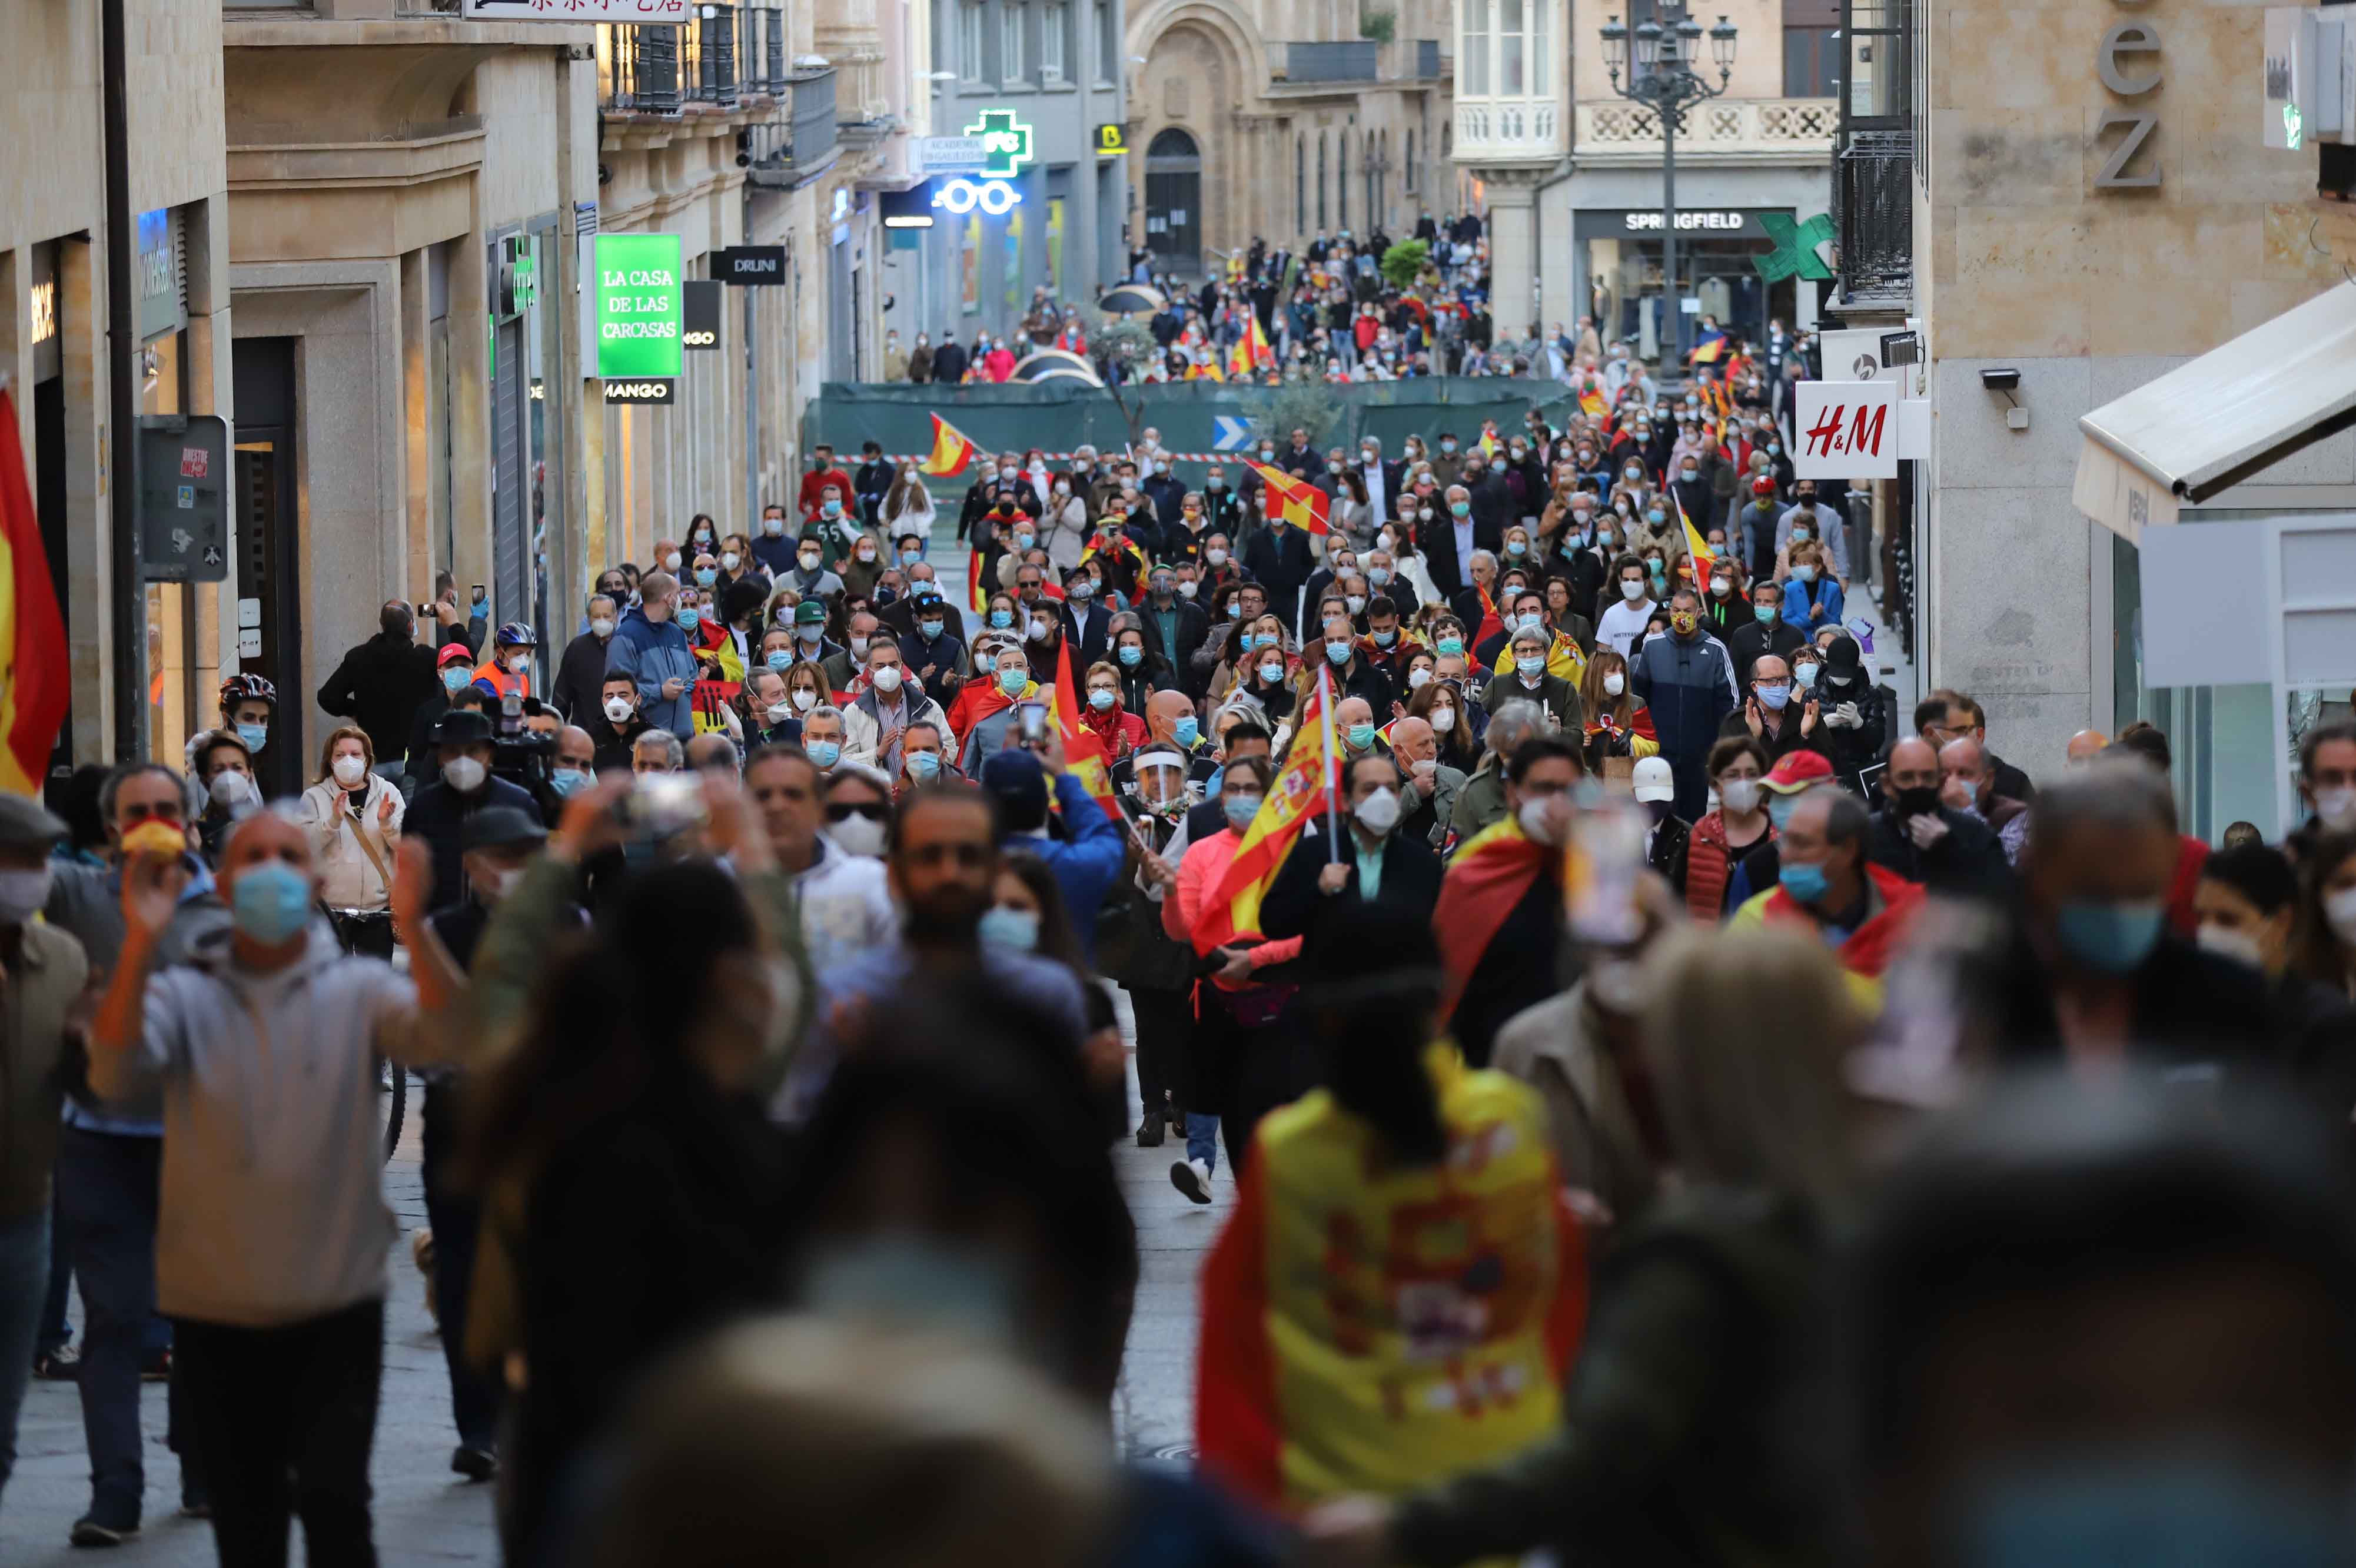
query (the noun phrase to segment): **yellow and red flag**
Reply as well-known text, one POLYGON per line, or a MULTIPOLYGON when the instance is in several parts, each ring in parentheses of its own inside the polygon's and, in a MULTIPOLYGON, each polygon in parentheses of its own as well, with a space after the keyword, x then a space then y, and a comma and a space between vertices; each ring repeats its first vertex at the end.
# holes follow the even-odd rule
POLYGON ((1484 643, 1491 635, 1502 633, 1505 629, 1503 619, 1496 608, 1492 594, 1485 585, 1476 584, 1475 587, 1483 612, 1481 623, 1473 634, 1472 646, 1476 649, 1484 643))
POLYGON ((1197 955, 1206 955, 1226 943, 1259 940, 1260 907, 1308 818, 1323 810, 1332 824, 1337 821, 1338 746, 1333 722, 1332 671, 1321 666, 1294 741, 1217 887, 1205 902, 1191 938, 1197 955))
POLYGON ((1510 913, 1558 854, 1527 835, 1515 816, 1509 814, 1464 843, 1449 865, 1431 921, 1447 980, 1440 1011, 1443 1019, 1451 1016, 1479 961, 1510 913))
POLYGON ((934 435, 932 452, 919 467, 920 473, 936 477, 954 477, 962 473, 977 449, 973 442, 936 413, 931 415, 934 435))
POLYGON ((984 568, 984 553, 978 549, 970 552, 968 570, 969 586, 967 609, 978 616, 986 614, 988 607, 988 590, 983 579, 984 568))
POLYGON ((1230 378, 1248 377, 1255 370, 1271 367, 1274 363, 1274 352, 1262 328, 1256 310, 1246 310, 1247 330, 1229 350, 1227 360, 1227 372, 1230 378))
POLYGON ((1717 557, 1699 531, 1695 526, 1686 513, 1672 487, 1669 491, 1683 529, 1693 567, 1693 576, 1697 585, 1706 581, 1717 564, 1717 557))
POLYGON ((1583 413, 1591 419, 1606 419, 1609 414, 1609 405, 1600 387, 1590 380, 1583 385, 1579 396, 1579 403, 1583 413))
POLYGON ((0 789, 37 798, 70 699, 70 663, 62 619, 27 478, 13 397, 0 391, 0 789))
POLYGON ((1271 521, 1285 520, 1316 535, 1327 535, 1330 498, 1316 487, 1268 466, 1253 462, 1250 466, 1264 480, 1263 514, 1271 521))
POLYGON ((1059 640, 1054 694, 1055 716, 1065 745, 1066 770, 1081 780, 1108 817, 1118 825, 1126 825, 1108 771, 1102 740, 1079 724, 1069 639, 1059 640))
POLYGON ((1494 458, 1503 445, 1497 437, 1494 421, 1484 421, 1481 436, 1476 444, 1477 449, 1485 456, 1494 458))

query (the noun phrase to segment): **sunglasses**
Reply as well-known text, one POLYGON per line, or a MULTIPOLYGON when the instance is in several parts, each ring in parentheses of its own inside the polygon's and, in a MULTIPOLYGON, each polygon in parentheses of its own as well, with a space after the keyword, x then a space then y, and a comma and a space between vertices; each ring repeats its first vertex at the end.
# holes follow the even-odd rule
POLYGON ((883 802, 842 802, 827 804, 826 816, 830 822, 843 822, 855 815, 881 823, 888 821, 890 807, 883 802))

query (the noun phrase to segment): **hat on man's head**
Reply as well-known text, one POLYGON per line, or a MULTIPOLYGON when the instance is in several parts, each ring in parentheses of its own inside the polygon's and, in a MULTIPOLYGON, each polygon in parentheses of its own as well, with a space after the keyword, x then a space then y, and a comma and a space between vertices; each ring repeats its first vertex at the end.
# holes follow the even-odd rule
POLYGON ((477 709, 452 709, 437 722, 429 737, 433 745, 467 745, 492 741, 495 736, 487 714, 477 709))
POLYGON ((796 607, 793 618, 796 625, 823 624, 827 618, 827 608, 821 601, 813 598, 804 600, 796 607))
POLYGON ((436 653, 435 661, 437 669, 455 663, 471 663, 473 657, 467 647, 462 642, 452 642, 442 647, 436 653))
POLYGON ((1046 820, 1048 787, 1044 765, 1036 754, 1027 749, 1009 748, 992 754, 982 764, 980 785, 999 800, 1007 827, 1018 831, 1035 829, 1046 820))
POLYGON ((1764 787, 1780 794, 1792 794, 1815 784, 1830 781, 1834 776, 1832 766, 1824 754, 1809 749, 1801 749, 1785 754, 1762 781, 1764 787))
POLYGON ((70 836, 68 825, 30 797, 0 793, 0 848, 48 850, 70 836))
POLYGON ((547 839, 546 830, 521 807, 492 805, 476 811, 466 818, 461 835, 463 850, 539 844, 547 839))
POLYGON ((1670 764, 1664 758, 1655 756, 1637 760, 1633 770, 1633 798, 1640 801, 1671 800, 1675 797, 1675 786, 1670 764))

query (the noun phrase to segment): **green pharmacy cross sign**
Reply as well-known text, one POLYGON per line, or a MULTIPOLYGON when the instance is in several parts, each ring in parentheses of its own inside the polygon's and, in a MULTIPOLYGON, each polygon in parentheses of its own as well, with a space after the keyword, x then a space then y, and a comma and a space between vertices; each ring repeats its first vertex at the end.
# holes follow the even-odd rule
POLYGON ((1752 258, 1754 267, 1765 282, 1772 284, 1793 276, 1817 281, 1830 280, 1835 274, 1816 252, 1818 245, 1837 238, 1836 227, 1827 214, 1819 214, 1797 223, 1790 215, 1770 211, 1760 215, 1760 223, 1775 247, 1769 254, 1752 258))
POLYGON ((981 139, 986 157, 980 173, 990 178, 1015 178, 1022 166, 1033 160, 1034 155, 1032 127, 1017 121, 1012 109, 991 109, 984 112, 980 122, 965 128, 965 134, 981 139))

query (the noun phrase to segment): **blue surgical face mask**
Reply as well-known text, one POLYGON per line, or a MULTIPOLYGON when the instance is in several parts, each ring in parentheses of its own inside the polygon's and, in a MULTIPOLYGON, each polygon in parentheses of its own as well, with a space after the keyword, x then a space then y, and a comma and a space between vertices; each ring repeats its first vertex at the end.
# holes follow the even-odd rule
POLYGON ((1199 725, 1197 718, 1190 714, 1177 720, 1173 728, 1173 738, 1180 747, 1191 750, 1199 741, 1199 725))
POLYGON ((790 667, 794 660, 792 653, 787 650, 776 650, 766 655, 765 661, 767 668, 774 671, 782 671, 790 667))
POLYGON ((1542 673, 1546 665, 1545 657, 1538 655, 1526 655, 1515 658, 1515 666, 1524 677, 1535 677, 1542 673))
POLYGON ((442 670, 441 680, 446 690, 455 693, 468 684, 471 679, 470 671, 462 664, 454 663, 442 670))
POLYGON ((812 763, 822 770, 831 768, 840 759, 841 747, 839 742, 829 740, 819 741, 806 741, 805 749, 812 763))
POLYGON ((697 568, 693 575, 700 586, 710 587, 716 583, 718 574, 715 568, 697 568))
POLYGON ((1240 832, 1247 828, 1259 808, 1261 797, 1256 795, 1223 793, 1219 798, 1225 816, 1230 826, 1240 832))
POLYGON ((1798 793, 1785 794, 1770 791, 1766 797, 1765 803, 1771 822, 1779 832, 1784 829, 1796 809, 1799 799, 1798 793))
POLYGON ((1792 689, 1788 684, 1779 682, 1774 684, 1761 684, 1755 688, 1756 694, 1763 704, 1772 711, 1783 711, 1790 699, 1792 689))
POLYGON ((992 907, 983 912, 976 929, 982 945, 1001 950, 1031 953, 1036 950, 1040 918, 1036 911, 1019 910, 1003 907, 992 907))
POLYGON ((1451 515, 1461 518, 1469 514, 1470 510, 1469 501, 1455 501, 1451 503, 1450 508, 1451 515))
POLYGON ((1515 629, 1525 631, 1538 631, 1543 629, 1544 623, 1542 615, 1538 613, 1525 613, 1517 618, 1515 629))
POLYGON ((1526 544, 1520 541, 1507 541, 1505 547, 1506 553, 1513 557, 1521 557, 1526 553, 1526 544))
POLYGON ((1794 681, 1797 687, 1803 690, 1812 689, 1816 678, 1818 666, 1812 662, 1804 662, 1795 665, 1794 669, 1794 681))
POLYGON ((1098 689, 1088 693, 1088 702, 1091 708, 1098 712, 1106 712, 1110 710, 1117 701, 1117 693, 1108 689, 1098 689))
POLYGON ((991 628, 1001 629, 1010 628, 1012 624, 1012 613, 1009 610, 991 610, 989 615, 989 623, 991 628))
POLYGON ((679 607, 676 613, 677 621, 682 630, 692 630, 700 625, 702 616, 700 607, 687 606, 679 607))
POLYGON ((2164 925, 2165 907, 2160 901, 2073 899, 2063 902, 2056 916, 2056 936, 2073 959, 2087 967, 2108 974, 2125 974, 2140 967, 2157 943, 2164 925))
POLYGON ((921 635, 927 640, 938 638, 945 628, 945 621, 937 619, 928 619, 918 622, 921 635))
POLYGON ((1242 613, 1240 604, 1232 600, 1227 607, 1227 614, 1230 619, 1240 619, 1242 613))
POLYGON ((563 768, 552 769, 550 776, 551 788, 562 798, 570 798, 588 787, 594 779, 589 772, 577 768, 563 768))
POLYGON ((1346 730, 1346 743, 1352 750, 1363 751, 1370 747, 1376 736, 1376 727, 1373 724, 1362 722, 1351 725, 1346 730))
POLYGON ((1329 639, 1324 644, 1329 663, 1339 664, 1347 662, 1352 654, 1352 643, 1346 639, 1329 639))
POLYGON ((1802 563, 1792 566, 1792 574, 1794 580, 1803 585, 1812 584, 1816 578, 1816 567, 1812 564, 1802 563))
POLYGON ((241 724, 235 725, 236 733, 250 753, 258 753, 264 748, 268 736, 268 730, 265 725, 241 724))
POLYGON ((1375 631, 1372 635, 1374 640, 1378 647, 1387 650, 1396 644, 1398 635, 1396 629, 1375 631))
POLYGON ((1141 648, 1134 646, 1122 646, 1117 651, 1118 661, 1125 668, 1135 668, 1142 662, 1143 651, 1141 648))
POLYGON ((830 500, 821 504, 821 514, 830 519, 840 516, 842 509, 841 503, 837 501, 830 500))
POLYGON ((905 754, 906 772, 919 782, 930 781, 937 776, 940 766, 940 757, 935 752, 916 751, 905 754))
POLYGON ((307 927, 314 908, 311 879, 284 862, 273 860, 250 865, 239 873, 230 897, 233 919, 237 931, 264 945, 274 946, 287 941, 307 927))
POLYGON ((1828 878, 1823 865, 1785 861, 1780 866, 1780 879, 1783 888, 1794 899, 1803 904, 1813 904, 1824 897, 1828 890, 1828 878))
POLYGON ((999 684, 1002 692, 1009 695, 1019 695, 1028 682, 1027 671, 1022 668, 1009 667, 996 671, 999 684))

